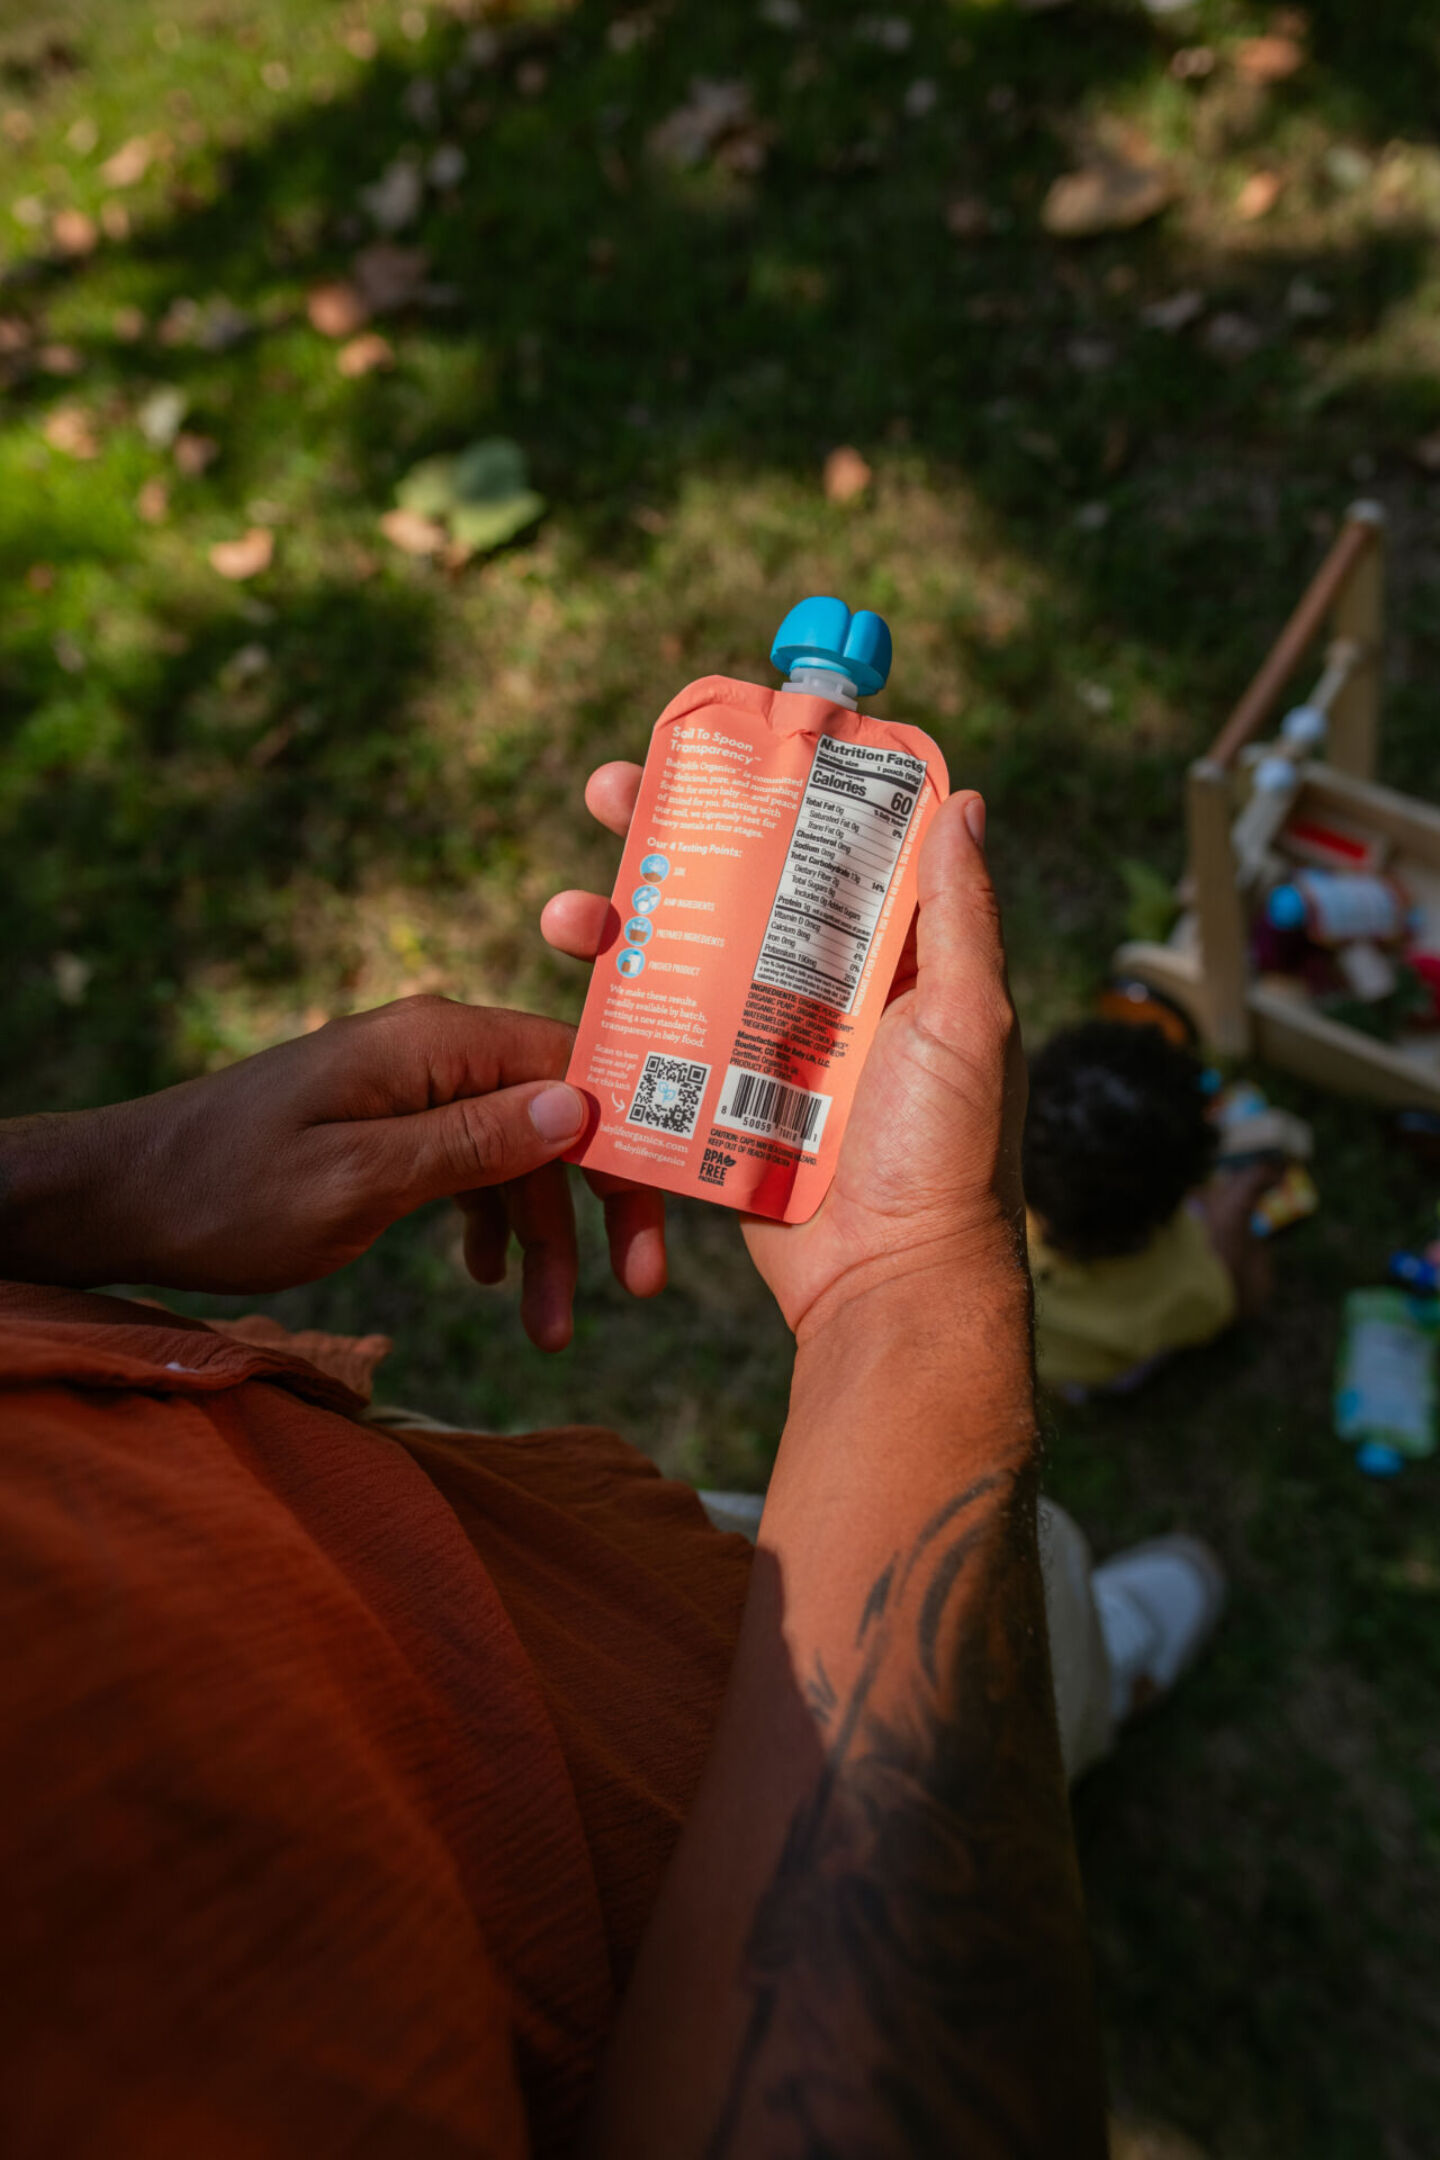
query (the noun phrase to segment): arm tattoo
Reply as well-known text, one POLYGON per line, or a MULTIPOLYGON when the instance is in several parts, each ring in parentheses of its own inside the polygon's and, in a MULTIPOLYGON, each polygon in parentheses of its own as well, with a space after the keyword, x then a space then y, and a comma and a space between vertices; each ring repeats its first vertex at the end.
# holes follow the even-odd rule
POLYGON ((857 1629, 858 1672, 842 1699, 818 1658, 805 1695, 827 1750, 814 1790, 791 1820, 778 1866, 755 1912, 740 1973, 749 2008, 743 2040, 706 2160, 926 2160, 933 2154, 964 2160, 1085 2160, 1104 2151, 1100 2082, 1073 1846, 1057 1757, 1030 1483, 1006 1473, 981 1478, 935 1513, 907 1555, 895 1555, 870 1588, 857 1629))

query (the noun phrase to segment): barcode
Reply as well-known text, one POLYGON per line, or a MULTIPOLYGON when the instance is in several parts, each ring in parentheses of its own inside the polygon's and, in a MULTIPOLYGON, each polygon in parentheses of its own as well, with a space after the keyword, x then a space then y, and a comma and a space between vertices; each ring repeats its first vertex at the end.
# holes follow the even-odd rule
POLYGON ((804 1149, 819 1147, 832 1097, 789 1086, 777 1080, 733 1065, 728 1068, 714 1122, 720 1126, 781 1139, 804 1149))

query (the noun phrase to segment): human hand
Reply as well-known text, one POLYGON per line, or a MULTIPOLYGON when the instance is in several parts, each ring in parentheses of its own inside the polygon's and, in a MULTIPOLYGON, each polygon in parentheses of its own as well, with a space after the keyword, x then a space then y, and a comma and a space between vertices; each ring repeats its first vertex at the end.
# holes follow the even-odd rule
MULTIPOLYGON (((942 805, 925 840, 920 866, 918 927, 861 1077, 832 1186, 811 1222, 788 1226, 752 1218, 745 1222, 746 1243, 794 1332, 802 1338, 836 1317, 858 1294, 912 1278, 916 1288, 977 1284, 987 1267, 1023 1274, 1020 1154, 1026 1087, 1018 1030, 1007 987, 998 911, 983 854, 984 806, 978 794, 961 792, 942 805)), ((567 891, 552 897, 541 917, 548 943, 574 957, 593 959, 605 937, 610 902, 594 893, 567 891)), ((617 762, 598 769, 586 788, 587 806, 605 828, 623 837, 635 805, 641 768, 617 762)))
MULTIPOLYGON (((512 1231, 524 1252, 522 1316, 536 1345, 557 1350, 569 1340, 576 1261, 574 1220, 562 1154, 584 1125, 584 1098, 563 1083, 572 1031, 552 1020, 425 996, 343 1019, 200 1080, 94 1112, 22 1119, 0 1128, 0 1271, 22 1279, 71 1283, 130 1281, 223 1292, 270 1291, 317 1279, 357 1258, 390 1223, 436 1197, 454 1196, 464 1212, 466 1266, 482 1283, 502 1280, 512 1231)), ((665 1275, 662 1196, 610 1180, 593 1180, 603 1197, 614 1273, 637 1296, 661 1289, 665 1275)))

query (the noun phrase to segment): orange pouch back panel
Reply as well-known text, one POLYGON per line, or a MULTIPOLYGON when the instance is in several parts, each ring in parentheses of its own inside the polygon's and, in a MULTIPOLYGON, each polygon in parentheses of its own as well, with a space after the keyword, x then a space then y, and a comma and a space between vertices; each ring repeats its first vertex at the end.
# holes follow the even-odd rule
POLYGON ((592 1121, 571 1159, 597 1170, 792 1223, 809 1219, 828 1189, 863 1062, 877 1028, 915 910, 918 853, 926 826, 949 789, 943 758, 922 731, 869 718, 820 696, 711 676, 685 688, 658 719, 567 1078, 588 1096, 592 1121))

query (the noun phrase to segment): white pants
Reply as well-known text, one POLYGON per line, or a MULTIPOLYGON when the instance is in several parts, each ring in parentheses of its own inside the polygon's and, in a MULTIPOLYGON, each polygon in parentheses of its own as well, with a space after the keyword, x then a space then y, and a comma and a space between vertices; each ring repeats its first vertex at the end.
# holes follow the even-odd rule
MULTIPOLYGON (((1066 1775, 1072 1782, 1108 1753, 1114 1740, 1110 1665, 1090 1584, 1091 1554, 1082 1530, 1062 1508, 1042 1497, 1039 1503, 1039 1539, 1058 1724, 1066 1775)), ((764 1505, 762 1494, 703 1492, 699 1495, 713 1524, 720 1529, 739 1532, 754 1541, 764 1505)))

